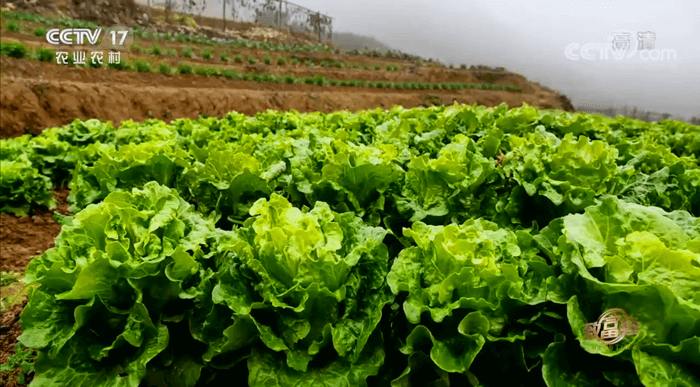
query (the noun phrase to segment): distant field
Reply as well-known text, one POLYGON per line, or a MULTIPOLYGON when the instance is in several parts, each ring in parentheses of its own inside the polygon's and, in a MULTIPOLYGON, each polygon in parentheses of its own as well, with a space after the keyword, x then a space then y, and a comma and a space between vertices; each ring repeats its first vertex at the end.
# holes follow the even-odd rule
MULTIPOLYGON (((370 52, 378 47, 346 54, 318 45, 302 45, 238 40, 224 41, 186 34, 153 33, 141 28, 129 50, 122 50, 122 65, 57 65, 54 50, 45 40, 45 30, 51 27, 82 26, 94 25, 81 20, 61 19, 3 11, 2 30, 3 47, 2 108, 1 137, 40 132, 45 128, 67 124, 76 118, 84 119, 95 118, 117 122, 131 119, 140 121, 154 117, 169 120, 183 117, 196 118, 202 114, 221 116, 233 110, 249 114, 268 109, 310 111, 360 110, 398 105, 409 107, 475 103, 493 107, 503 102, 519 107, 523 102, 536 107, 567 109, 566 100, 556 92, 516 74, 485 69, 451 69, 436 63, 424 63, 370 52)), ((375 40, 350 34, 341 34, 340 39, 347 37, 356 42, 370 42, 375 40)))

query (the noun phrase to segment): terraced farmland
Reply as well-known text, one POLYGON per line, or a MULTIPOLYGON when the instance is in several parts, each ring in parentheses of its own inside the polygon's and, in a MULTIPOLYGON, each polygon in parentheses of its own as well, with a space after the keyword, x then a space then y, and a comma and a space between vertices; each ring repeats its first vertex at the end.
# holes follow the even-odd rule
POLYGON ((139 33, 131 49, 122 53, 124 66, 94 66, 56 65, 54 48, 49 46, 40 32, 53 25, 82 25, 58 19, 38 19, 6 12, 2 22, 4 47, 20 44, 26 48, 26 54, 15 57, 5 54, 0 59, 3 68, 2 85, 2 136, 39 131, 43 128, 67 124, 76 118, 95 118, 117 122, 129 119, 141 121, 153 117, 167 120, 179 117, 195 118, 202 114, 219 116, 233 110, 251 114, 268 109, 329 112, 342 109, 359 110, 398 105, 409 107, 476 103, 492 107, 504 101, 511 106, 519 106, 524 102, 537 107, 570 109, 570 103, 555 91, 529 81, 522 76, 504 71, 453 69, 397 59, 346 54, 318 46, 251 43, 223 43, 204 38, 191 39, 178 35, 139 33))

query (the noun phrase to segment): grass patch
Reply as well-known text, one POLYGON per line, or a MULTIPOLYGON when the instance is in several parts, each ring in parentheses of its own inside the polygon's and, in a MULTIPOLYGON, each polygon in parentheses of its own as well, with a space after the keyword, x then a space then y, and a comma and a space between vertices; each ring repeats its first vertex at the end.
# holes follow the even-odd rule
POLYGON ((34 31, 34 35, 37 37, 42 37, 46 35, 46 29, 42 27, 37 27, 34 31))
POLYGON ((86 59, 86 65, 91 68, 101 68, 102 66, 102 64, 100 62, 92 60, 92 57, 86 59))
MULTIPOLYGON (((127 71, 131 69, 131 68, 125 61, 122 61, 114 63, 109 63, 108 66, 111 70, 112 69, 127 71)), ((69 61, 72 61, 72 59, 69 55, 69 61)))
POLYGON ((55 54, 53 50, 45 48, 41 48, 36 51, 36 56, 37 60, 45 62, 52 62, 55 58, 55 54))
MULTIPOLYGON (((0 365, 0 372, 12 372, 16 369, 21 369, 16 379, 16 385, 27 385, 27 377, 34 372, 34 363, 36 362, 37 352, 28 347, 24 347, 21 343, 17 343, 15 347, 15 351, 13 355, 7 358, 6 362, 0 365)), ((0 382, 10 382, 7 380, 0 380, 0 382)))
POLYGON ((5 25, 6 30, 13 32, 18 32, 20 31, 20 27, 19 24, 13 21, 6 23, 6 27, 5 25))
POLYGON ((7 271, 2 270, 4 271, 0 271, 0 287, 8 286, 9 285, 13 283, 19 282, 19 281, 22 277, 21 273, 17 272, 7 271))
POLYGON ((180 74, 192 74, 193 72, 193 67, 187 64, 179 64, 177 68, 177 73, 180 74))
POLYGON ((145 61, 141 60, 134 62, 134 65, 137 72, 145 73, 147 72, 151 72, 151 69, 149 63, 145 61))
POLYGON ((28 56, 29 51, 27 47, 23 44, 18 42, 9 42, 7 43, 0 43, 0 55, 7 56, 17 58, 24 58, 28 56))
POLYGON ((134 43, 131 47, 132 52, 137 52, 135 53, 143 54, 147 53, 147 50, 142 46, 138 44, 134 43))
POLYGON ((194 72, 198 75, 209 76, 215 76, 220 75, 220 74, 217 68, 209 67, 197 67, 194 72))
POLYGON ((22 302, 27 294, 30 286, 20 280, 23 278, 21 273, 3 271, 0 282, 4 282, 6 284, 1 286, 0 311, 4 312, 12 308, 14 305, 22 302))
POLYGON ((168 64, 164 63, 160 63, 157 68, 157 71, 162 74, 170 74, 172 71, 171 67, 168 64))
POLYGON ((238 73, 234 70, 230 70, 226 69, 228 70, 223 70, 221 73, 222 76, 229 79, 237 79, 240 77, 238 73))

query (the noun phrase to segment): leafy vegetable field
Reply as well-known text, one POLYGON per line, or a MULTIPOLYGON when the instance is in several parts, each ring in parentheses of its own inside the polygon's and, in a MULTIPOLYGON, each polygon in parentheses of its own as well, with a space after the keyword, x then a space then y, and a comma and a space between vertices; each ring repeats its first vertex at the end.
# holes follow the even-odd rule
POLYGON ((231 112, 226 117, 121 123, 119 129, 94 119, 44 131, 42 135, 2 140, 1 211, 22 215, 53 204, 51 187, 69 183, 73 217, 59 216, 62 228, 55 247, 32 260, 23 280, 34 285, 21 318, 21 345, 36 350, 31 386, 398 386, 700 386, 700 127, 673 120, 655 123, 524 107, 454 106, 423 109, 324 113, 269 112, 250 117, 231 112), (584 327, 610 308, 620 308, 639 322, 639 332, 612 346, 584 337, 584 327))

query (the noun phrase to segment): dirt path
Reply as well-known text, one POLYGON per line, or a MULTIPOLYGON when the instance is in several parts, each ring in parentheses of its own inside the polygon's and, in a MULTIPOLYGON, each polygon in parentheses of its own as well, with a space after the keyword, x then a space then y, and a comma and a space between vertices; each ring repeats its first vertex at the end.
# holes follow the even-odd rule
POLYGON ((30 217, 17 217, 4 213, 0 214, 0 253, 1 260, 0 265, 0 270, 6 271, 23 272, 29 262, 35 256, 54 246, 54 240, 60 231, 60 225, 56 224, 53 219, 53 212, 46 212, 41 214, 36 214, 30 217))

